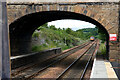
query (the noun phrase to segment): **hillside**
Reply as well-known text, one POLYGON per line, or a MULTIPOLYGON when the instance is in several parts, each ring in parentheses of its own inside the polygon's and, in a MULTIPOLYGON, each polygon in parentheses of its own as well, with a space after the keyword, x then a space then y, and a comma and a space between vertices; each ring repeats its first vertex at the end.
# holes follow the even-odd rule
POLYGON ((90 28, 86 29, 82 29, 75 31, 74 31, 69 28, 66 29, 62 28, 64 29, 56 28, 56 27, 52 25, 53 26, 47 26, 49 25, 45 24, 41 26, 33 33, 32 38, 33 36, 32 41, 32 51, 37 52, 35 51, 40 51, 52 48, 61 47, 62 49, 63 50, 79 45, 87 41, 88 41, 90 36, 94 36, 95 35, 96 37, 97 33, 96 34, 97 30, 98 29, 90 28), (92 35, 93 33, 94 35, 92 35))
MULTIPOLYGON (((96 28, 83 28, 85 29, 80 29, 83 33, 85 38, 89 38, 89 37, 93 36, 97 38, 98 34, 98 29, 96 28)), ((78 29, 77 31, 79 31, 78 29)))

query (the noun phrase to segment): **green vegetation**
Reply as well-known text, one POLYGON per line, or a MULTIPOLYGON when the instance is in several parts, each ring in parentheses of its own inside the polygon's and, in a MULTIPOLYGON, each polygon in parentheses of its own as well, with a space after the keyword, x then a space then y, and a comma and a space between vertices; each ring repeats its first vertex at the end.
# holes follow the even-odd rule
POLYGON ((37 32, 33 32, 35 33, 31 36, 34 37, 39 37, 39 33, 37 32))
POLYGON ((100 47, 100 49, 103 55, 104 54, 105 56, 106 52, 106 47, 104 43, 102 43, 100 47))
POLYGON ((104 43, 101 43, 99 49, 97 53, 97 57, 100 58, 101 58, 105 59, 106 57, 106 47, 104 43))
POLYGON ((41 26, 33 33, 32 37, 36 39, 42 43, 40 44, 36 44, 32 45, 32 51, 37 52, 35 51, 40 51, 52 48, 61 47, 62 49, 63 50, 76 46, 88 41, 91 36, 94 36, 96 38, 100 37, 98 35, 98 29, 96 28, 90 28, 80 29, 76 31, 71 30, 73 29, 67 28, 68 29, 62 28, 64 29, 56 28, 54 25, 48 26, 47 22, 46 24, 45 24, 41 26), (39 40, 43 39, 42 40, 42 41, 39 40))
POLYGON ((103 44, 106 40, 106 35, 103 30, 98 27, 96 27, 98 30, 98 34, 97 38, 101 40, 103 44))
MULTIPOLYGON (((98 29, 96 28, 85 28, 80 30, 83 32, 84 38, 85 39, 87 39, 91 37, 91 36, 95 36, 93 37, 98 38, 98 29)), ((79 30, 78 29, 78 31, 79 31, 79 30)))

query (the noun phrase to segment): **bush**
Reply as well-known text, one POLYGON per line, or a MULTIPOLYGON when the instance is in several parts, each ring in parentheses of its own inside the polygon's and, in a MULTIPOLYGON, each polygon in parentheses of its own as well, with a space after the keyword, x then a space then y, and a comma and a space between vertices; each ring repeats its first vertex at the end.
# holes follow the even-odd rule
MULTIPOLYGON (((65 29, 63 27, 63 30, 59 28, 58 30, 54 25, 48 26, 47 22, 46 24, 43 25, 38 28, 39 31, 36 30, 33 34, 32 37, 38 38, 38 40, 40 39, 44 39, 45 43, 44 41, 45 44, 42 44, 42 42, 39 46, 39 42, 37 43, 36 44, 36 45, 32 47, 32 51, 39 51, 48 49, 52 48, 61 47, 62 50, 68 49, 75 46, 79 45, 87 41, 86 39, 88 39, 90 34, 83 33, 83 30, 79 29, 81 30, 73 31, 73 30, 69 28, 65 29)), ((91 32, 93 32, 93 30, 94 29, 89 29, 92 30, 91 32)), ((86 28, 85 30, 87 30, 86 28)))
POLYGON ((38 32, 34 32, 32 36, 33 37, 37 37, 38 38, 39 37, 39 33, 38 32))
POLYGON ((100 48, 101 54, 105 55, 106 53, 106 47, 104 43, 101 43, 100 48))
POLYGON ((32 51, 36 52, 41 51, 41 46, 33 46, 32 49, 32 51))
POLYGON ((106 55, 106 47, 104 43, 101 43, 98 51, 97 55, 106 55))

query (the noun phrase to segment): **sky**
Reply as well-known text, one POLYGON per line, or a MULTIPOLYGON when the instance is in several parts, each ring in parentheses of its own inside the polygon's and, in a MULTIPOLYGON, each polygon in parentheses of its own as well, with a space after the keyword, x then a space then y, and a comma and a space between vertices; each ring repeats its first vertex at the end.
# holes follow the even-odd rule
POLYGON ((58 20, 50 22, 48 22, 49 27, 51 25, 55 25, 56 28, 62 28, 60 29, 66 28, 70 28, 75 31, 79 29, 88 28, 95 28, 95 25, 88 22, 77 20, 72 20, 68 19, 70 20, 64 19, 66 20, 58 20))

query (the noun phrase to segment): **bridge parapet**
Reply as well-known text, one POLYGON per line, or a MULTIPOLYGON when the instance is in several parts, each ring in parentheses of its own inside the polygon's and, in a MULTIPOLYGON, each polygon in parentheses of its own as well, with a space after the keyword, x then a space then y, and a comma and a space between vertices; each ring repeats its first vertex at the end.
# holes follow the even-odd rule
POLYGON ((20 4, 8 4, 8 23, 10 24, 16 20, 22 17, 23 16, 34 13, 38 12, 47 11, 65 11, 72 12, 85 15, 92 18, 93 19, 97 21, 103 25, 108 31, 110 33, 114 33, 119 34, 117 33, 118 31, 118 15, 119 17, 118 8, 119 8, 118 3, 111 2, 113 3, 105 2, 106 3, 102 2, 97 3, 93 2, 92 3, 86 2, 88 3, 84 2, 86 3, 75 3, 77 4, 71 3, 62 3, 48 4, 50 3, 38 4, 40 3, 34 4, 28 3, 24 4, 18 3, 20 4))

